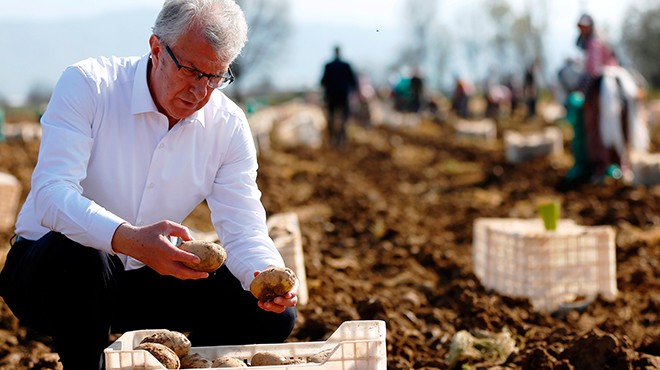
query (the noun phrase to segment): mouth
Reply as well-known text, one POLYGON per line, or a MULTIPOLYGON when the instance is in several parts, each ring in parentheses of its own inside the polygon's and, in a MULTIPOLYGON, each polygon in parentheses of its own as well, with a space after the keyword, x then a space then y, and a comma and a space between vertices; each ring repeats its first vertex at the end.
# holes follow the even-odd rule
POLYGON ((197 106, 197 102, 188 100, 183 98, 179 98, 180 101, 184 107, 184 108, 191 109, 197 106))

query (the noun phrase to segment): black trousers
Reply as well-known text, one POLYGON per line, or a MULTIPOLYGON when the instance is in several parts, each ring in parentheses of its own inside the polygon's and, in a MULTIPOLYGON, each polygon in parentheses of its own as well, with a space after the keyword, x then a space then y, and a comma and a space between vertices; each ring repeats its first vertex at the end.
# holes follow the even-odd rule
POLYGON ((350 108, 348 98, 326 99, 327 109, 327 122, 329 141, 330 147, 337 148, 344 146, 346 143, 346 126, 350 113, 350 108))
POLYGON ((126 271, 118 257, 79 244, 58 233, 50 232, 37 241, 19 240, 10 249, 0 277, 0 294, 21 324, 52 337, 65 370, 83 370, 104 369, 104 350, 109 344, 109 334, 142 329, 167 329, 190 333, 189 338, 193 346, 209 346, 283 342, 293 330, 296 318, 296 308, 288 308, 282 315, 261 310, 252 294, 241 287, 240 283, 224 266, 204 280, 182 280, 169 276, 160 275, 148 267, 126 271))

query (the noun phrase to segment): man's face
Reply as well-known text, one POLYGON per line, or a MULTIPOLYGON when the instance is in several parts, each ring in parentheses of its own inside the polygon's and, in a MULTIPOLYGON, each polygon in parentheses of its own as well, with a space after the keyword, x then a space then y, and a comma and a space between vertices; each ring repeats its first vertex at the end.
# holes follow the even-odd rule
POLYGON ((196 32, 194 28, 179 38, 175 44, 167 45, 156 36, 152 36, 150 40, 152 59, 152 70, 149 77, 149 87, 153 98, 160 112, 166 115, 172 124, 202 108, 210 99, 213 89, 208 86, 206 76, 199 79, 192 77, 183 69, 179 69, 173 59, 177 59, 180 66, 186 66, 198 70, 200 73, 222 75, 228 70, 229 64, 219 60, 216 52, 206 41, 200 32, 196 32), (168 53, 166 46, 170 49, 172 56, 168 53))

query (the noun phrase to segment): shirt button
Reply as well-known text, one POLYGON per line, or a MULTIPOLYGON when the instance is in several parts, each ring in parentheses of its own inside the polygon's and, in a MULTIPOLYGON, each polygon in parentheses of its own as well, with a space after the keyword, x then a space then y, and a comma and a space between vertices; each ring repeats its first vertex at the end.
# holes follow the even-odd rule
POLYGON ((159 145, 159 149, 162 149, 166 146, 162 143, 160 144, 159 145))
POLYGON ((149 183, 148 188, 150 189, 154 188, 155 184, 152 182, 153 183, 149 183))

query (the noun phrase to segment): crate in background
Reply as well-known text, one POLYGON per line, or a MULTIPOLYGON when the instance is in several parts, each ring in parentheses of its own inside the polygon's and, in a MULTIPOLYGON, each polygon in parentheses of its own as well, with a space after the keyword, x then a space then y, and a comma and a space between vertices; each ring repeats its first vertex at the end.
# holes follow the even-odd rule
POLYGON ((302 237, 297 214, 293 212, 285 212, 272 215, 267 219, 267 223, 269 234, 283 258, 286 266, 292 269, 298 278, 299 282, 298 297, 298 304, 303 305, 307 304, 308 300, 308 291, 305 266, 302 243, 302 237))
POLYGON ((513 130, 506 130, 503 135, 505 147, 505 156, 508 163, 518 163, 530 160, 539 157, 545 157, 563 153, 563 136, 560 127, 545 127, 542 131, 537 132, 523 133, 513 130))
POLYGON ((454 127, 457 137, 482 140, 487 141, 495 141, 497 138, 497 125, 495 120, 491 118, 484 118, 486 119, 476 120, 459 119, 454 125, 454 127))
MULTIPOLYGON (((325 351, 329 355, 324 362, 292 365, 260 366, 259 369, 300 370, 387 370, 386 329, 385 322, 380 320, 358 320, 343 322, 336 331, 325 341, 310 342, 240 345, 234 346, 192 347, 191 352, 198 353, 203 357, 211 359, 221 356, 232 356, 243 360, 247 363, 255 353, 268 351, 278 353, 289 359, 305 358, 325 351)), ((106 370, 127 370, 131 369, 152 370, 165 370, 164 366, 159 362, 147 351, 133 349, 140 343, 142 339, 159 330, 138 330, 126 332, 104 351, 106 370)))
POLYGON ((593 300, 599 293, 606 299, 614 299, 618 292, 616 282, 615 231, 611 226, 581 226, 570 220, 560 220, 556 231, 546 231, 541 219, 480 218, 475 221, 473 233, 473 261, 475 274, 485 287, 507 295, 528 298, 535 309, 552 312, 575 300, 593 300))
POLYGON ((14 176, 8 173, 0 172, 0 231, 6 231, 10 229, 14 226, 21 195, 22 186, 19 180, 14 176))
POLYGON ((660 184, 660 153, 652 153, 636 151, 631 151, 630 156, 630 166, 632 171, 633 177, 632 181, 634 185, 645 186, 652 186, 660 184))

